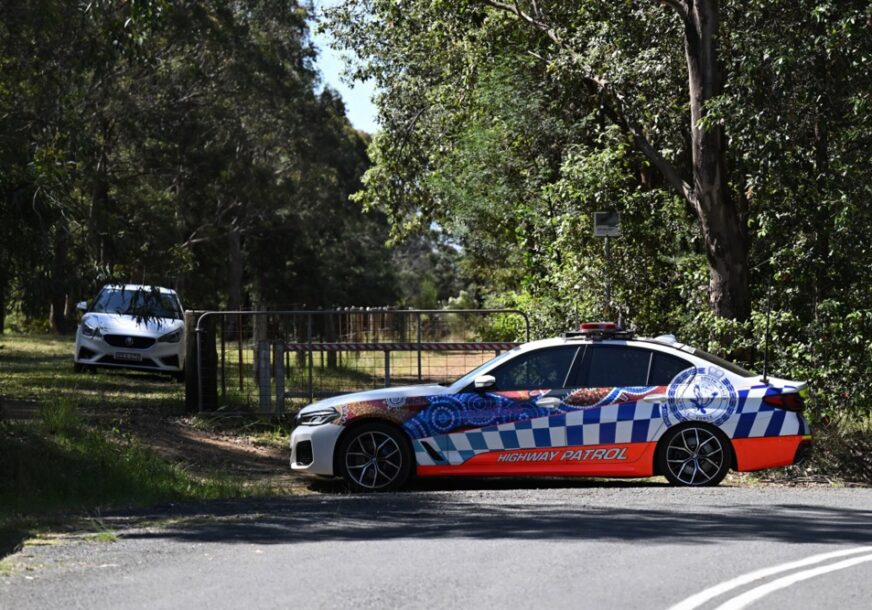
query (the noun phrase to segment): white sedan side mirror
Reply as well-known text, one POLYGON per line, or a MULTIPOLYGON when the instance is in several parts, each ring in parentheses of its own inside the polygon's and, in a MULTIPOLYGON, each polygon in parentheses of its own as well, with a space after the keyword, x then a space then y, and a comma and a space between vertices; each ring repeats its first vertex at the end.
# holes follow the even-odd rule
POLYGON ((76 304, 76 309, 83 312, 87 311, 88 308, 87 301, 81 301, 76 304))
POLYGON ((481 375, 483 376, 476 377, 474 381, 474 387, 477 389, 483 389, 491 387, 495 384, 496 381, 494 377, 490 375, 481 375))

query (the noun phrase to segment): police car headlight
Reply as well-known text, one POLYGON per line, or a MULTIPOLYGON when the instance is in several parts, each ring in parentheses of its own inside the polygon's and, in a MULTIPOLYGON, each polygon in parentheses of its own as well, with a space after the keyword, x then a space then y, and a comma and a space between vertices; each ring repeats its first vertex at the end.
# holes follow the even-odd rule
POLYGON ((159 342, 168 343, 176 343, 180 342, 182 335, 182 328, 177 330, 169 333, 162 336, 158 339, 159 342))
POLYGON ((339 415, 335 408, 330 408, 303 414, 299 414, 296 419, 297 425, 312 426, 322 425, 338 419, 339 415))

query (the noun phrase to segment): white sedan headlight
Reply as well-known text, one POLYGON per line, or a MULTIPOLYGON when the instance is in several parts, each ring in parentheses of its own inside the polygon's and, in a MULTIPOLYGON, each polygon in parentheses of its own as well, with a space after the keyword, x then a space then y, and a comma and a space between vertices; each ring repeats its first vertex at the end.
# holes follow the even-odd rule
POLYGON ((158 339, 158 342, 169 343, 176 343, 180 342, 182 335, 182 329, 178 329, 178 330, 168 333, 162 336, 158 339))
POLYGON ((83 321, 81 326, 82 334, 87 337, 94 339, 100 339, 102 336, 102 334, 99 327, 88 323, 83 321))

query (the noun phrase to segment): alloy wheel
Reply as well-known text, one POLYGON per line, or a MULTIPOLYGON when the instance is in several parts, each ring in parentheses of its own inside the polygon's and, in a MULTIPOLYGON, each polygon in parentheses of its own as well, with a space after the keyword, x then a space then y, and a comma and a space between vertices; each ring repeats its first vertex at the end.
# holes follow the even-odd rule
POLYGON ((665 452, 665 463, 671 477, 676 482, 684 485, 693 486, 712 484, 720 481, 725 473, 725 461, 727 457, 727 451, 720 438, 713 432, 705 428, 695 426, 681 429, 668 442, 665 452))
POLYGON ((345 453, 345 471, 355 484, 365 489, 374 490, 382 489, 394 483, 404 470, 403 452, 398 442, 393 436, 378 430, 368 430, 361 433, 351 440, 345 453))

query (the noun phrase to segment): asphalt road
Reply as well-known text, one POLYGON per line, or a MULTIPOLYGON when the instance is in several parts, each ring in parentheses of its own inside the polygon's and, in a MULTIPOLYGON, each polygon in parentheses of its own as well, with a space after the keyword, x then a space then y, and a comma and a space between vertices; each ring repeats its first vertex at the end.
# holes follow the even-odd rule
POLYGON ((779 487, 679 489, 653 484, 545 481, 503 483, 473 482, 430 484, 408 493, 364 496, 329 493, 275 499, 164 507, 152 511, 105 516, 104 525, 119 534, 116 542, 100 542, 77 537, 46 546, 29 546, 5 563, 13 566, 0 575, 0 608, 152 608, 327 607, 331 608, 448 607, 497 608, 668 608, 683 602, 682 609, 752 607, 782 609, 838 607, 842 610, 872 607, 872 489, 794 488, 779 487))

